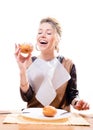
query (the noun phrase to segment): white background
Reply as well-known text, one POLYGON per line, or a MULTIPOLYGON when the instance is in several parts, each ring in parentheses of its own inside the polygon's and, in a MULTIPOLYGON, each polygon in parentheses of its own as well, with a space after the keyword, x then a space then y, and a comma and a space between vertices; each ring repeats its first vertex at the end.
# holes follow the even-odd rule
POLYGON ((61 48, 60 53, 65 56, 72 59, 73 61, 76 65, 78 78, 78 83, 77 81, 79 91, 80 93, 80 98, 82 98, 86 101, 88 101, 92 109, 93 107, 93 96, 92 92, 93 86, 93 51, 92 47, 93 41, 93 7, 92 0, 0 0, 0 109, 19 109, 25 107, 26 107, 26 105, 22 100, 20 96, 19 89, 19 72, 18 67, 16 63, 14 55, 15 43, 26 42, 30 42, 34 44, 35 44, 35 38, 36 38, 39 21, 40 19, 45 17, 47 16, 54 17, 58 19, 62 26, 62 30, 63 30, 61 42, 60 44, 61 48))

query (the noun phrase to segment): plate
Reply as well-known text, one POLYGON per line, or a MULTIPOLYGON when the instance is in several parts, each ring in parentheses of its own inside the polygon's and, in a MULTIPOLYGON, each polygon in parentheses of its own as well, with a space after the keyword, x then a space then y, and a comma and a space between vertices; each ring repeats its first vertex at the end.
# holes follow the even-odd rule
POLYGON ((43 115, 43 108, 28 108, 23 110, 21 115, 25 117, 33 119, 46 120, 55 120, 67 118, 69 117, 71 113, 66 111, 62 109, 57 109, 57 112, 55 116, 53 117, 47 117, 43 115))

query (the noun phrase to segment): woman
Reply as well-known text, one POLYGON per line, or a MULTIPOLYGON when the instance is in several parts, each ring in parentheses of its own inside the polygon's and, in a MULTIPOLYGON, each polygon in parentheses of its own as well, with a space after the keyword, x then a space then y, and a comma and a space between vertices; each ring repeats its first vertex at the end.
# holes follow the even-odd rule
MULTIPOLYGON (((70 76, 70 79, 56 89, 54 90, 56 94, 56 95, 48 105, 51 105, 57 108, 66 109, 64 110, 70 111, 70 105, 72 105, 75 109, 80 110, 85 110, 89 109, 89 104, 84 101, 79 99, 78 96, 79 93, 77 89, 77 78, 75 65, 73 63, 70 59, 66 59, 65 57, 57 55, 58 54, 54 52, 57 51, 58 53, 59 49, 58 44, 59 44, 61 36, 61 29, 60 25, 56 19, 48 17, 41 20, 40 23, 37 36, 37 42, 36 46, 40 52, 40 55, 36 57, 37 56, 31 56, 31 54, 26 58, 22 57, 21 54, 20 50, 19 45, 16 45, 15 50, 15 54, 16 60, 18 64, 20 72, 20 91, 22 99, 27 102, 27 107, 42 107, 44 106, 36 96, 38 92, 37 90, 36 92, 33 86, 33 82, 31 85, 29 78, 31 76, 32 78, 33 76, 30 71, 30 75, 29 77, 28 71, 27 71, 37 59, 41 59, 49 63, 50 62, 54 59, 56 58, 59 63, 65 68, 67 72, 70 76)), ((38 87, 37 85, 39 91, 40 87, 40 86, 38 87)), ((49 93, 43 93, 47 95, 49 93)), ((58 78, 61 79, 61 77, 58 78)), ((43 80, 42 81, 43 83, 43 80)))

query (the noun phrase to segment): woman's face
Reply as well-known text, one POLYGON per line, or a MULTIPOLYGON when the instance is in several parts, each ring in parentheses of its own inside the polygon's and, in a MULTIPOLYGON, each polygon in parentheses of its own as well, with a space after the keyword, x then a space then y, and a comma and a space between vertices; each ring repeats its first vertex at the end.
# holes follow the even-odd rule
POLYGON ((43 51, 45 52, 50 51, 54 51, 55 50, 56 38, 56 31, 52 26, 51 24, 45 22, 45 23, 40 24, 37 36, 37 46, 39 47, 40 51, 44 52, 43 51))

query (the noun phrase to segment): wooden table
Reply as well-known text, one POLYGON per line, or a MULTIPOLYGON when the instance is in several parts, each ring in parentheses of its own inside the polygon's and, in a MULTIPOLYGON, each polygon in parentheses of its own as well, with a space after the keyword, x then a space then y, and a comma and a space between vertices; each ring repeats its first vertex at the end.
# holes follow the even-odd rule
POLYGON ((93 130, 93 116, 91 117, 90 118, 91 115, 83 117, 90 123, 90 126, 64 126, 56 125, 52 124, 54 125, 50 124, 52 125, 47 124, 41 125, 42 124, 35 125, 37 124, 4 124, 1 122, 5 119, 6 115, 7 114, 0 114, 0 130, 93 130))

